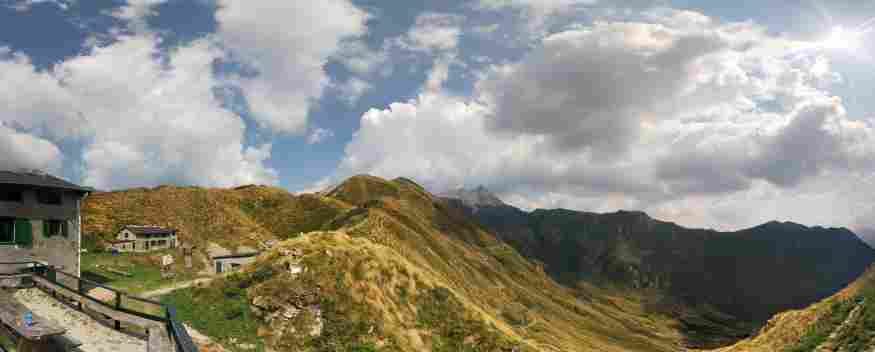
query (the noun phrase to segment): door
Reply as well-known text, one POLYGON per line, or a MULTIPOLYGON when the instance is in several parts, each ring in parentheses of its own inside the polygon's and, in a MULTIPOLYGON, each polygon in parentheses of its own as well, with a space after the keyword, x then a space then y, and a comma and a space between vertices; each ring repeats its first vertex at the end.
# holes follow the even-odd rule
POLYGON ((222 269, 223 267, 221 262, 220 261, 216 261, 215 263, 216 273, 222 273, 222 269))

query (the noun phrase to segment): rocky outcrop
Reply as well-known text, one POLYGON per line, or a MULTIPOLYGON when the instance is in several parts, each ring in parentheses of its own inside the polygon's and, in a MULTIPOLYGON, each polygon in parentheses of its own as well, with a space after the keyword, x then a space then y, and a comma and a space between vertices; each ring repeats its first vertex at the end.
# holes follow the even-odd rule
POLYGON ((250 307, 253 313, 280 334, 291 334, 306 333, 313 337, 321 335, 324 325, 321 308, 319 304, 319 296, 314 292, 299 292, 290 294, 291 299, 278 299, 272 296, 256 296, 250 299, 250 307))

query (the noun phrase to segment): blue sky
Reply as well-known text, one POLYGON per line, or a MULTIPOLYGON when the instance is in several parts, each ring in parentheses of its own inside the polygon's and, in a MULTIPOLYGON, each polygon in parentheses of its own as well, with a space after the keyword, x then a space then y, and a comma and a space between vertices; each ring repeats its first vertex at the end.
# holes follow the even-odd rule
POLYGON ((875 16, 874 1, 514 0, 427 1, 324 0, 319 2, 172 0, 0 0, 0 152, 8 156, 0 167, 46 169, 78 182, 109 190, 169 183, 224 187, 250 183, 274 184, 297 192, 323 188, 356 173, 412 177, 435 191, 484 184, 509 202, 525 208, 562 207, 586 210, 643 209, 655 216, 693 226, 733 229, 773 219, 865 229, 875 224, 874 194, 875 148, 872 104, 875 100, 872 35, 856 28, 875 16))

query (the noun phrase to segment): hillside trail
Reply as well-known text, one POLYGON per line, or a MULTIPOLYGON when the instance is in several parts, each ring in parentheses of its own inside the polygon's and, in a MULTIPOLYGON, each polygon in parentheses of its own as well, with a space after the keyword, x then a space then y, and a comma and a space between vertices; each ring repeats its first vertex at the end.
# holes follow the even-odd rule
POLYGON ((140 297, 150 299, 169 294, 174 291, 191 287, 200 284, 207 284, 217 279, 225 277, 234 272, 229 272, 214 276, 179 282, 173 285, 141 293, 136 296, 140 297))

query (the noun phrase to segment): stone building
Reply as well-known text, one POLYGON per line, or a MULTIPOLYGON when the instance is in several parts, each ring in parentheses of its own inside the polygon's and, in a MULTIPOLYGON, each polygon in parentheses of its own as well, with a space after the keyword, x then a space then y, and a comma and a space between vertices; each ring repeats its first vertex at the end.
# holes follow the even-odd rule
POLYGON ((240 269, 244 265, 254 262, 260 252, 251 247, 243 246, 239 246, 236 251, 232 252, 213 243, 209 243, 207 250, 210 259, 213 265, 211 272, 214 274, 219 274, 236 271, 240 269))
POLYGON ((154 226, 127 225, 120 230, 116 236, 115 240, 109 242, 111 247, 120 252, 146 252, 176 248, 178 239, 177 236, 177 230, 154 226))
POLYGON ((93 190, 38 171, 0 171, 0 262, 13 262, 34 261, 43 262, 69 274, 80 276, 81 226, 81 217, 80 212, 83 199, 93 190))

